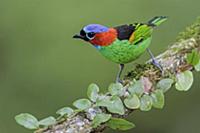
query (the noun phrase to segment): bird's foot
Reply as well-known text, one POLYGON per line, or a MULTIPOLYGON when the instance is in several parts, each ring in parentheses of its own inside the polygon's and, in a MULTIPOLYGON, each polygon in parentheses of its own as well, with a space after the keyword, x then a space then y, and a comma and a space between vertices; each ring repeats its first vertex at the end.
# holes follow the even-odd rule
POLYGON ((162 67, 159 62, 155 59, 152 59, 152 64, 155 66, 161 71, 162 75, 164 75, 164 71, 162 67))

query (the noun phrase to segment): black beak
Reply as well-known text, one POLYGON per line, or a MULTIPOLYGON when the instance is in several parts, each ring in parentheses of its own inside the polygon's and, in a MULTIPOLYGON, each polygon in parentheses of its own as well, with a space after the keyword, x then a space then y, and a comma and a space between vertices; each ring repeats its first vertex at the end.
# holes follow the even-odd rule
POLYGON ((73 36, 73 38, 78 39, 84 39, 84 37, 80 35, 77 34, 73 36))
POLYGON ((88 39, 84 36, 82 36, 78 34, 74 35, 73 38, 77 39, 81 39, 85 41, 89 41, 89 39, 88 39))

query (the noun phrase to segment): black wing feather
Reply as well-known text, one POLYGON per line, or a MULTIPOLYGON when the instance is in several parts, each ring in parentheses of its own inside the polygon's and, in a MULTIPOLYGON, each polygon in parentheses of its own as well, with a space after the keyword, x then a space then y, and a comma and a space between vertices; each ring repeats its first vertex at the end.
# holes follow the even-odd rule
POLYGON ((123 25, 115 27, 113 28, 117 30, 118 34, 118 39, 121 40, 128 40, 134 31, 135 29, 135 25, 129 24, 131 25, 123 25))

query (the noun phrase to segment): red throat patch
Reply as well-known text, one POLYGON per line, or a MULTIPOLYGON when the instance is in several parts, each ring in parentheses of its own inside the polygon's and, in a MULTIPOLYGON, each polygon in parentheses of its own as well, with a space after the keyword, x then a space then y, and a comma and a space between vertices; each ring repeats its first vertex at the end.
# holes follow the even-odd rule
POLYGON ((114 28, 110 28, 107 32, 99 33, 96 34, 94 38, 95 39, 90 40, 89 42, 94 45, 103 46, 107 46, 111 44, 116 40, 117 36, 117 32, 114 28))

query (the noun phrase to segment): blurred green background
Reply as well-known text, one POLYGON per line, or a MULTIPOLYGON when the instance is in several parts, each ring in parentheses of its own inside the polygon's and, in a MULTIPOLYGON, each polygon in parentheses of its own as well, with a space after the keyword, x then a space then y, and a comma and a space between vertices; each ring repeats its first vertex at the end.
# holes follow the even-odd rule
MULTIPOLYGON (((154 38, 151 47, 154 54, 158 54, 166 49, 170 43, 174 42, 175 38, 179 32, 192 23, 196 17, 200 15, 200 0, 102 0, 9 0, 0 0, 0 133, 28 133, 31 132, 19 126, 15 123, 14 116, 22 112, 28 112, 33 114, 40 119, 51 115, 55 115, 56 110, 64 106, 69 106, 72 102, 78 98, 86 97, 86 88, 92 82, 96 83, 105 91, 109 83, 113 82, 118 69, 117 65, 105 59, 92 47, 84 42, 79 40, 73 40, 72 36, 80 30, 85 25, 91 23, 98 23, 110 26, 115 26, 120 24, 138 22, 144 22, 156 15, 165 15, 169 16, 169 20, 154 31, 154 38)), ((200 102, 200 93, 199 82, 200 74, 195 74, 195 82, 191 90, 186 93, 173 90, 169 91, 166 96, 166 107, 162 110, 153 110, 149 112, 143 112, 137 111, 128 118, 134 122, 138 127, 126 133, 186 133, 190 132, 195 133, 200 132, 200 102)), ((150 57, 146 53, 135 62, 143 62, 150 57)), ((130 70, 134 63, 130 63, 126 69, 126 71, 130 70)), ((120 131, 106 130, 107 133, 115 133, 120 131)))

